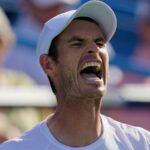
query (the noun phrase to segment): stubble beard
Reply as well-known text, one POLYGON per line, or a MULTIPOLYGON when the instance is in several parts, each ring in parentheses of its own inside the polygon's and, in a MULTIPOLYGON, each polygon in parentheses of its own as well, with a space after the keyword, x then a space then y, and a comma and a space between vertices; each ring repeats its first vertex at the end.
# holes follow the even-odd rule
POLYGON ((86 91, 80 89, 77 79, 77 78, 73 72, 72 70, 67 69, 63 69, 61 72, 62 78, 61 83, 65 97, 65 99, 71 100, 74 101, 84 101, 99 100, 97 99, 101 100, 101 99, 103 95, 103 94, 98 93, 94 94, 90 92, 86 92, 86 91))

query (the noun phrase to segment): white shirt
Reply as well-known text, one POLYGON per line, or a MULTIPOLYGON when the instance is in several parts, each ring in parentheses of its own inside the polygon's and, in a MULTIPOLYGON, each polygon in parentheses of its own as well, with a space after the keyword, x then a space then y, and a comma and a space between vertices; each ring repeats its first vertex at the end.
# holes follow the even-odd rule
POLYGON ((0 146, 0 150, 150 150, 150 132, 138 127, 136 127, 122 123, 121 123, 110 118, 105 116, 102 116, 103 129, 103 133, 102 135, 98 140, 91 144, 83 147, 73 147, 67 146, 61 143, 52 135, 47 126, 46 121, 43 121, 31 130, 25 133, 19 137, 8 141, 3 144, 0 146))

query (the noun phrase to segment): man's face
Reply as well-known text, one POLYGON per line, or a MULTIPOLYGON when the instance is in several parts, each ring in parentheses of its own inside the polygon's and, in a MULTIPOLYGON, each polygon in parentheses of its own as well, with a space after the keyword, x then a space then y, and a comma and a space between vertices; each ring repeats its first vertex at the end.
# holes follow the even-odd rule
POLYGON ((57 91, 70 98, 81 99, 97 99, 101 98, 104 94, 106 89, 107 76, 108 68, 108 54, 106 48, 105 42, 105 38, 98 25, 95 24, 95 23, 84 20, 74 20, 61 34, 56 42, 58 51, 58 63, 56 64, 55 81, 54 81, 56 85, 57 91))

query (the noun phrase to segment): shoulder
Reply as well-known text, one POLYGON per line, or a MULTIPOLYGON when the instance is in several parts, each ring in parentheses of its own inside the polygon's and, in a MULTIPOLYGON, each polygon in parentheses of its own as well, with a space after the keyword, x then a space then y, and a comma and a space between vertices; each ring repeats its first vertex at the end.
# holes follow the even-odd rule
POLYGON ((9 140, 0 145, 0 150, 29 150, 34 149, 38 150, 40 147, 41 146, 45 145, 46 144, 46 140, 45 137, 40 130, 41 130, 40 125, 41 127, 42 123, 38 124, 37 126, 30 130, 24 133, 20 136, 16 138, 12 139, 9 140))
POLYGON ((147 138, 145 137, 149 138, 150 141, 150 132, 147 130, 146 130, 143 128, 135 126, 120 122, 109 117, 103 116, 103 117, 107 122, 109 125, 109 127, 114 128, 112 129, 120 132, 128 136, 133 137, 142 136, 143 138, 147 138))
POLYGON ((142 129, 144 128, 134 126, 120 122, 108 117, 104 116, 103 115, 104 120, 108 123, 109 129, 110 127, 112 131, 115 136, 122 141, 125 141, 134 147, 139 147, 137 146, 144 148, 142 147, 148 146, 149 149, 150 147, 150 132, 148 130, 142 129))

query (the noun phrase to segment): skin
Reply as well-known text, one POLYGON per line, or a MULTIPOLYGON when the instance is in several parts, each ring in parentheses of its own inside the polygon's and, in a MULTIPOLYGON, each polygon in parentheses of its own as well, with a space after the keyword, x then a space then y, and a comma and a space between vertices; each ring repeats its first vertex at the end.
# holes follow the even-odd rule
POLYGON ((108 54, 105 46, 105 39, 103 34, 99 26, 92 22, 87 21, 83 20, 74 20, 60 35, 56 42, 58 46, 58 54, 59 54, 57 63, 49 57, 47 55, 43 55, 40 57, 40 61, 46 74, 50 76, 53 81, 57 91, 56 94, 58 105, 56 112, 52 115, 48 117, 47 121, 48 127, 57 140, 66 145, 75 147, 79 147, 83 146, 88 145, 97 140, 101 136, 103 129, 100 116, 100 112, 101 100, 106 90, 107 81, 108 65, 108 54), (102 78, 98 80, 98 79, 89 80, 80 75, 80 70, 82 66, 85 62, 100 62, 102 66, 102 78))
POLYGON ((28 10, 33 17, 36 18, 37 21, 42 25, 49 19, 64 11, 66 7, 66 5, 62 3, 60 3, 50 6, 49 4, 47 7, 43 7, 43 8, 38 6, 31 1, 33 0, 29 0, 27 1, 25 0, 23 1, 26 6, 27 6, 28 10))

